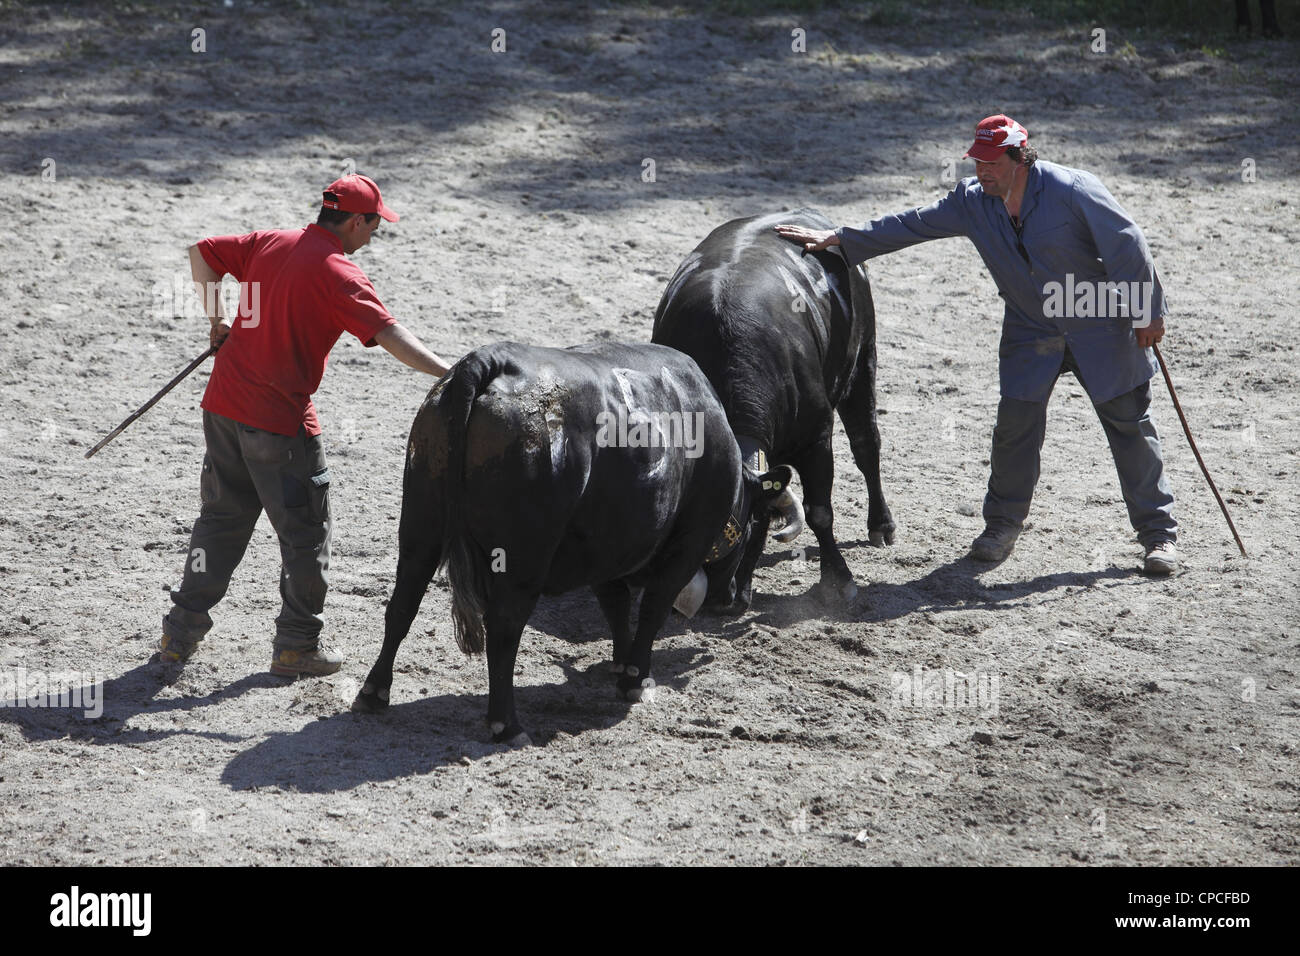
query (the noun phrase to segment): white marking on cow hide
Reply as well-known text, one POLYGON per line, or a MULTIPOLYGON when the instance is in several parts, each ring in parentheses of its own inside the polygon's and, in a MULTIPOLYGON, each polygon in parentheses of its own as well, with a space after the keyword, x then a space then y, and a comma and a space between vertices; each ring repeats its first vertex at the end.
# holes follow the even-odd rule
POLYGON ((820 270, 813 270, 808 264, 807 257, 803 256, 792 246, 787 245, 784 251, 804 276, 810 286, 820 295, 829 295, 829 286, 824 273, 820 270))
POLYGON ((653 465, 643 473, 647 479, 657 479, 662 477, 666 470, 669 458, 667 454, 661 450, 659 457, 653 465))
POLYGON ((675 378, 667 367, 661 369, 660 377, 663 384, 668 392, 681 398, 683 394, 682 390, 675 378))
POLYGON ((689 274, 699 268, 703 256, 697 251, 692 251, 683 262, 670 281, 663 298, 664 303, 672 302, 680 288, 689 274))
POLYGON ((779 265, 776 267, 783 280, 790 296, 804 296, 804 290, 797 281, 792 273, 782 266, 779 265))
POLYGON ((564 463, 566 439, 563 416, 559 414, 560 408, 556 405, 546 411, 545 415, 550 441, 550 454, 553 471, 559 474, 564 463))
MULTIPOLYGON (((824 322, 822 314, 816 300, 808 296, 804 288, 798 283, 793 274, 778 264, 777 270, 781 275, 789 293, 793 297, 798 297, 802 299, 807 309, 816 319, 820 323, 824 322)), ((826 285, 823 280, 822 286, 826 285)), ((827 292, 829 290, 818 290, 827 292)))
MULTIPOLYGON (((657 428, 662 419, 660 413, 653 413, 648 409, 640 405, 634 394, 631 378, 636 377, 645 378, 644 374, 631 369, 623 368, 614 368, 612 374, 619 387, 626 410, 626 417, 629 424, 635 421, 645 423, 644 429, 657 428)), ((665 473, 669 459, 666 445, 668 436, 660 434, 654 438, 650 444, 636 446, 651 449, 658 449, 658 454, 643 473, 643 477, 650 480, 659 479, 665 473)))
POLYGON ((632 370, 620 368, 616 368, 611 371, 620 389, 623 404, 631 411, 636 405, 632 392, 631 386, 627 377, 629 373, 636 374, 632 370))

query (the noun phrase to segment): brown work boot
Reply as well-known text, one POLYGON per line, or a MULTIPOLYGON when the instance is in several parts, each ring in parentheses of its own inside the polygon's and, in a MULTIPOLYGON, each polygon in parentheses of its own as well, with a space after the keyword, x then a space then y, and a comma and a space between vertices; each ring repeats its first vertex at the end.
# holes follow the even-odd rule
POLYGON ((998 562, 1006 559, 1012 552, 1020 532, 1020 528, 989 525, 979 537, 972 543, 969 554, 974 559, 986 562, 998 562))
POLYGON ((1144 564, 1144 570, 1147 574, 1164 576, 1174 573, 1178 567, 1178 555, 1174 542, 1165 540, 1154 543, 1146 549, 1144 564))
POLYGON ((179 640, 164 633, 161 637, 158 647, 158 658, 161 663, 176 663, 183 664, 190 659, 198 648, 197 642, 188 642, 179 640))
POLYGON ((341 654, 319 648, 309 650, 275 649, 270 669, 271 673, 282 676, 294 677, 303 676, 323 676, 335 673, 340 669, 344 659, 341 654))

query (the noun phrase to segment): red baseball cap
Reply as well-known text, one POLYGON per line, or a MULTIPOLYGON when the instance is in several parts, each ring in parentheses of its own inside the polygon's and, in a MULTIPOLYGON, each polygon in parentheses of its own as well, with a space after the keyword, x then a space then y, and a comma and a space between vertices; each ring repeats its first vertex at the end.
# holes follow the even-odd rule
POLYGON ((985 162, 995 162, 1010 147, 1022 147, 1028 145, 1028 130, 1005 114, 996 114, 986 118, 977 125, 974 143, 964 156, 985 162))
POLYGON ((385 220, 391 222, 399 221, 400 216, 384 204, 379 188, 369 177, 353 174, 340 178, 325 188, 322 205, 326 208, 352 213, 368 214, 377 213, 385 220))

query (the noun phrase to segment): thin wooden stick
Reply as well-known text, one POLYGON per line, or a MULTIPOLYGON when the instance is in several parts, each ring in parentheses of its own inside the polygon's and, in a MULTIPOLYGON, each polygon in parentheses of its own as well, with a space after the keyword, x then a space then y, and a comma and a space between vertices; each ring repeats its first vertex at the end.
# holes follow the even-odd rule
POLYGON ((1178 399, 1163 356, 1157 345, 1153 343, 1152 347, 1157 358, 1175 408, 1189 443, 1197 461, 1219 505, 1243 557, 1248 556, 1241 538, 1229 513, 1225 503, 1209 473, 1195 442, 1178 399))
POLYGON ((146 412, 168 392, 196 368, 216 350, 216 346, 212 346, 196 358, 181 372, 147 402, 125 420, 115 429, 92 448, 84 454, 84 458, 88 459, 116 437, 132 423, 146 412))

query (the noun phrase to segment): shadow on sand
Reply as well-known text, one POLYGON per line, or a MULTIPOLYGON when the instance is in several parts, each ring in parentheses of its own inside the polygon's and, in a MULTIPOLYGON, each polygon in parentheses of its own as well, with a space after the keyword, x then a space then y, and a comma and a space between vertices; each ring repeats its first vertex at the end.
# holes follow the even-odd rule
MULTIPOLYGON (((359 715, 348 712, 320 716, 293 733, 275 733, 231 759, 220 776, 223 783, 236 790, 273 786, 305 792, 332 792, 428 772, 456 764, 467 764, 508 749, 488 742, 486 694, 447 694, 394 703, 381 715, 359 715)), ((610 729, 625 719, 636 705, 624 701, 615 690, 614 679, 604 662, 582 669, 562 661, 563 683, 515 687, 520 719, 536 745, 545 745, 562 733, 571 736, 610 729)), ((656 654, 655 675, 657 683, 681 692, 689 681, 688 672, 713 660, 702 648, 676 648, 656 654)))

